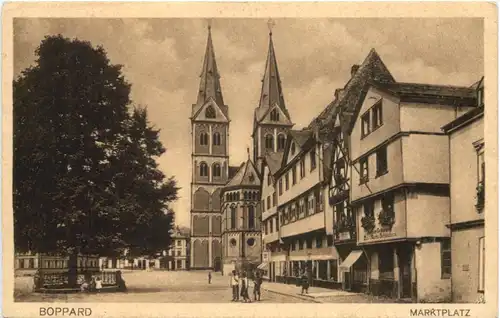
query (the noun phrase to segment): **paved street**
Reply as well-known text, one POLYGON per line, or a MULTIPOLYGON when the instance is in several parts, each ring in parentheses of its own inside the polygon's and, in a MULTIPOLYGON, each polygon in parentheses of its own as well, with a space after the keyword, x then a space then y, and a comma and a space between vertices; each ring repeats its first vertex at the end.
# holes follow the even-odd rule
MULTIPOLYGON (((124 276, 128 289, 128 293, 84 294, 80 293, 74 294, 40 294, 31 292, 32 282, 32 277, 16 277, 15 284, 15 295, 16 301, 39 302, 147 302, 204 303, 230 303, 232 299, 228 276, 222 276, 218 273, 213 273, 212 284, 208 284, 206 271, 175 272, 171 271, 135 271, 131 272, 124 272, 124 276)), ((307 300, 265 291, 263 291, 261 299, 262 303, 287 303, 310 302, 307 300)))

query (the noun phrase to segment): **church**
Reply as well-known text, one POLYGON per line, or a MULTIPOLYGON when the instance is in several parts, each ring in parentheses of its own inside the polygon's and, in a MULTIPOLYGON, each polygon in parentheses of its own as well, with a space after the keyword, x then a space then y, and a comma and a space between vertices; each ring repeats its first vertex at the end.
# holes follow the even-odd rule
POLYGON ((230 153, 229 139, 230 119, 230 107, 224 103, 223 95, 210 28, 209 25, 207 42, 196 103, 192 105, 191 123, 192 145, 192 171, 191 194, 191 239, 190 261, 192 270, 205 269, 227 272, 244 264, 260 265, 262 252, 261 207, 261 197, 262 165, 266 155, 283 152, 288 132, 293 126, 289 113, 285 105, 271 31, 269 34, 269 45, 259 102, 254 112, 252 137, 253 141, 253 152, 251 157, 249 148, 247 161, 236 167, 229 165, 230 153))

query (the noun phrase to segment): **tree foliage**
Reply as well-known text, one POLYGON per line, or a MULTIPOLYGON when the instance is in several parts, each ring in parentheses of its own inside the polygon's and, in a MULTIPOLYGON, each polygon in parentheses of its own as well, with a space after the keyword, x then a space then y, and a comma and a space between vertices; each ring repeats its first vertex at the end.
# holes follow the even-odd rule
POLYGON ((15 247, 20 251, 75 253, 95 253, 112 256, 127 250, 134 254, 152 254, 167 248, 170 243, 170 230, 173 224, 173 212, 167 213, 168 203, 176 199, 178 189, 174 178, 168 178, 159 170, 156 159, 166 151, 159 140, 159 131, 149 124, 146 109, 133 106, 129 97, 131 86, 123 77, 120 65, 111 64, 102 46, 95 48, 88 42, 67 39, 59 35, 45 38, 36 51, 37 61, 14 81, 14 194, 15 247))

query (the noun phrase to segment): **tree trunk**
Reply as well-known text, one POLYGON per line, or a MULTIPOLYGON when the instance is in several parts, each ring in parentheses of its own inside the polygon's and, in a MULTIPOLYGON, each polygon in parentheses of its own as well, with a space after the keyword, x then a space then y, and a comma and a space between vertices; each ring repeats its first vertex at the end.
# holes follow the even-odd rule
POLYGON ((77 259, 78 261, 78 255, 76 249, 72 249, 69 254, 68 269, 68 284, 70 288, 78 287, 77 286, 78 266, 77 259))

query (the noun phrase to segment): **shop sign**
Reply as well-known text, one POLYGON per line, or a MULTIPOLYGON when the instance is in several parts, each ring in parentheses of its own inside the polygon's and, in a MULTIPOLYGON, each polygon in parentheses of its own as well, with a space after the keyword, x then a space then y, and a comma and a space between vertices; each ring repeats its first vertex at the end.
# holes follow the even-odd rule
POLYGON ((364 235, 364 240, 372 240, 386 238, 393 237, 397 236, 395 235, 397 234, 390 229, 378 228, 379 229, 374 229, 373 231, 369 233, 365 232, 364 235))
POLYGON ((348 230, 347 232, 342 232, 338 233, 338 240, 350 240, 351 238, 351 234, 348 230))

